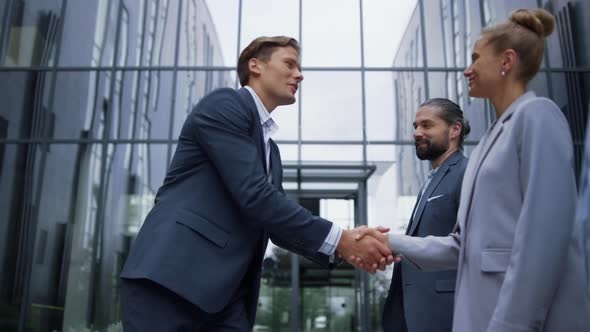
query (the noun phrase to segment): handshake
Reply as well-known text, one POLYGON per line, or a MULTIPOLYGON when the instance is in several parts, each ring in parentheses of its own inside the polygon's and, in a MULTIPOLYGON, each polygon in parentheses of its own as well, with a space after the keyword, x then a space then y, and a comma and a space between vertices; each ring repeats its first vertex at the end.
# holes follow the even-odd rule
POLYGON ((343 230, 340 241, 337 246, 337 250, 339 257, 344 259, 357 268, 369 273, 375 273, 378 269, 383 271, 387 265, 398 262, 402 259, 393 253, 389 247, 386 233, 390 230, 384 227, 370 228, 366 226, 362 226, 349 230, 343 230))

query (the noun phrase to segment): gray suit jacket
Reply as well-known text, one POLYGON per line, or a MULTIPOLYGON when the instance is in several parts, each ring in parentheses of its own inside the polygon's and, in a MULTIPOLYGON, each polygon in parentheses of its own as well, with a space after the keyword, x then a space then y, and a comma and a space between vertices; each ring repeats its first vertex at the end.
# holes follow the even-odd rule
MULTIPOLYGON (((404 315, 409 332, 422 332, 450 331, 452 326, 453 310, 453 300, 456 276, 455 268, 448 271, 426 272, 418 270, 405 261, 395 265, 391 285, 383 313, 383 331, 396 331, 397 320, 404 315), (403 297, 403 307, 399 304, 402 302, 395 297, 403 297), (424 319, 424 315, 428 315, 428 319, 424 319)), ((447 158, 440 167, 425 190, 423 195, 417 200, 414 215, 408 226, 406 234, 419 237, 433 236, 444 236, 451 233, 456 222, 461 190, 462 179, 467 165, 468 159, 463 156, 461 152, 456 152, 447 158)))
POLYGON ((581 290, 585 284, 581 234, 573 232, 576 192, 573 164, 573 146, 567 122, 559 108, 549 99, 536 97, 531 91, 516 100, 484 135, 472 154, 464 177, 456 231, 446 237, 411 238, 400 235, 390 235, 390 246, 423 270, 447 269, 458 265, 453 331, 461 332, 484 331, 494 332, 547 331, 590 331, 590 303, 581 290))

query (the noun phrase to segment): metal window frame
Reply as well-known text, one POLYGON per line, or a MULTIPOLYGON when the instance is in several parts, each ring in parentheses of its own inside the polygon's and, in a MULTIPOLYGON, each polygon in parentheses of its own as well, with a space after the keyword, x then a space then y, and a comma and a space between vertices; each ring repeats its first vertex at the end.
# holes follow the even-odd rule
MULTIPOLYGON (((362 145, 362 164, 368 165, 367 149, 369 145, 413 146, 414 142, 410 140, 367 140, 366 97, 366 72, 407 72, 424 73, 424 96, 430 98, 429 73, 455 73, 464 71, 465 67, 429 67, 425 23, 424 0, 418 0, 421 35, 420 35, 422 50, 423 66, 410 67, 398 66, 385 67, 367 66, 365 62, 363 7, 363 0, 358 0, 360 20, 360 36, 361 66, 325 67, 321 66, 303 67, 303 71, 314 72, 357 72, 361 74, 362 122, 362 140, 302 140, 303 121, 302 116, 302 87, 299 92, 297 140, 278 140, 279 144, 297 145, 297 161, 302 163, 302 145, 362 145)), ((151 34, 146 31, 147 13, 150 9, 149 0, 144 0, 144 15, 139 64, 132 66, 120 66, 116 60, 119 49, 120 20, 118 20, 115 44, 115 55, 112 66, 59 66, 63 25, 60 27, 54 64, 50 66, 10 67, 0 67, 0 72, 51 72, 55 77, 58 73, 75 72, 106 72, 112 75, 110 94, 114 94, 114 78, 116 73, 121 72, 136 71, 138 84, 135 104, 139 104, 142 76, 142 72, 164 72, 169 71, 173 73, 173 82, 171 96, 171 109, 175 108, 179 71, 201 71, 210 72, 235 71, 235 66, 179 66, 179 47, 177 46, 174 55, 174 64, 170 66, 152 65, 143 65, 143 54, 144 40, 151 34)), ((130 139, 113 139, 106 135, 97 139, 64 139, 49 137, 45 134, 31 138, 0 138, 0 147, 10 144, 46 147, 53 144, 70 144, 74 145, 95 144, 100 145, 103 152, 101 156, 101 181, 100 196, 97 211, 97 226, 101 226, 104 218, 104 207, 106 196, 104 180, 108 155, 107 151, 109 146, 121 144, 161 144, 167 146, 167 163, 171 160, 173 146, 178 143, 173 134, 174 112, 170 113, 168 139, 136 139, 137 116, 143 116, 136 105, 134 123, 130 139)), ((553 96, 552 73, 575 73, 584 74, 590 72, 590 67, 564 67, 554 68, 550 66, 548 53, 545 52, 545 67, 538 71, 546 75, 549 97, 553 96)), ((4 4, 5 8, 0 35, 0 46, 5 46, 12 8, 14 0, 9 0, 4 4)), ((366 180, 359 186, 358 197, 358 204, 366 209, 358 217, 358 225, 367 224, 366 205, 367 184, 366 180)), ((238 0, 237 50, 237 58, 239 57, 242 31, 243 0, 238 0)), ((292 317, 299 317, 298 280, 293 279, 292 304, 292 317)), ((179 45, 181 33, 183 0, 178 0, 178 7, 175 44, 179 45)), ((364 305, 360 312, 360 330, 369 330, 369 305, 364 305)), ((369 300, 368 276, 359 276, 361 288, 361 299, 369 300)), ((303 0, 299 0, 299 42, 303 45, 302 35, 303 15, 303 0)), ((480 6, 481 26, 485 25, 483 10, 484 1, 480 1, 473 5, 480 6)), ((19 332, 24 329, 25 315, 19 313, 19 332)), ((105 121, 105 133, 110 132, 111 121, 108 117, 105 121)), ((51 88, 51 99, 49 112, 53 110, 54 83, 51 88)), ((0 64, 5 57, 6 47, 0 47, 0 64)), ((68 1, 62 0, 62 18, 64 17, 68 1)), ((292 331, 298 329, 298 319, 293 319, 292 331)), ((103 236, 101 229, 97 227, 95 232, 96 236, 103 236)), ((23 297, 23 306, 29 302, 28 294, 23 297)), ((584 146, 584 141, 575 141, 574 146, 584 146)), ((478 141, 466 141, 465 145, 476 145, 478 141)), ((91 315, 93 322, 97 319, 93 308, 91 315)), ((235 87, 239 87, 239 79, 236 75, 235 87)), ((46 153, 42 153, 41 161, 43 164, 46 153)), ((540 8, 543 1, 537 0, 537 4, 540 8)), ((298 178, 301 179, 301 170, 298 168, 298 178)), ((123 0, 119 0, 119 6, 124 6, 123 0)), ((298 189, 301 190, 301 180, 298 182, 298 189)), ((98 237, 93 245, 98 246, 98 237)), ((32 236, 33 245, 36 237, 32 236)))

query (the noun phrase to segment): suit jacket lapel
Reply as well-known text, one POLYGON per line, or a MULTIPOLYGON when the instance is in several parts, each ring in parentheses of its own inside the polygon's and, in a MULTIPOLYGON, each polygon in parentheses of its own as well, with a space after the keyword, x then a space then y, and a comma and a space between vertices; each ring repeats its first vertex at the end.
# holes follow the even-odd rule
POLYGON ((270 169, 272 176, 272 182, 274 186, 278 189, 282 188, 282 164, 278 147, 275 142, 271 138, 270 143, 271 150, 270 157, 270 169))
POLYGON ((463 202, 463 197, 468 198, 463 210, 462 208, 464 204, 460 204, 460 210, 458 216, 459 221, 464 223, 460 227, 462 233, 465 234, 467 226, 467 220, 470 210, 478 173, 483 163, 494 144, 496 142, 503 130, 503 122, 499 121, 490 132, 485 134, 480 143, 477 155, 473 155, 470 160, 475 164, 470 170, 466 170, 464 178, 466 192, 462 192, 461 196, 463 202))
POLYGON ((464 176, 460 207, 458 213, 458 219, 461 224, 459 225, 462 235, 466 234, 467 224, 478 174, 482 165, 493 146, 503 132, 505 123, 510 120, 515 111, 521 107, 525 103, 536 96, 533 92, 527 92, 516 100, 497 121, 495 126, 491 130, 491 132, 484 134, 470 159, 469 163, 464 176))
POLYGON ((246 88, 242 88, 237 91, 238 93, 246 103, 251 112, 253 113, 255 122, 252 133, 252 137, 257 144, 259 153, 259 156, 261 159, 265 173, 268 175, 268 172, 266 164, 265 149, 264 138, 261 124, 260 119, 256 105, 252 96, 246 88))
POLYGON ((420 197, 416 212, 414 213, 414 217, 411 223, 411 227, 407 233, 408 235, 412 235, 415 231, 417 227, 421 220, 421 217, 425 207, 428 202, 428 199, 444 177, 449 170, 450 166, 456 164, 461 155, 460 156, 460 152, 457 152, 452 155, 441 165, 439 170, 436 173, 425 190, 423 195, 420 197))

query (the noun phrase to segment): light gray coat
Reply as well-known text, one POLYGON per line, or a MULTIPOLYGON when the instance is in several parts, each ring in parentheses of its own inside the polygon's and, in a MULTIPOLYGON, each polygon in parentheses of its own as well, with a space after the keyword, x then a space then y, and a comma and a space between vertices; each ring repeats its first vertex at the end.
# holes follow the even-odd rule
POLYGON ((529 92, 516 100, 484 135, 470 157, 463 182, 456 231, 446 237, 414 238, 402 235, 389 235, 390 247, 420 269, 430 271, 458 267, 453 328, 455 332, 590 331, 590 304, 584 293, 584 267, 580 234, 573 231, 576 202, 576 188, 573 167, 573 146, 567 122, 559 108, 549 99, 536 97, 534 93, 529 92))

